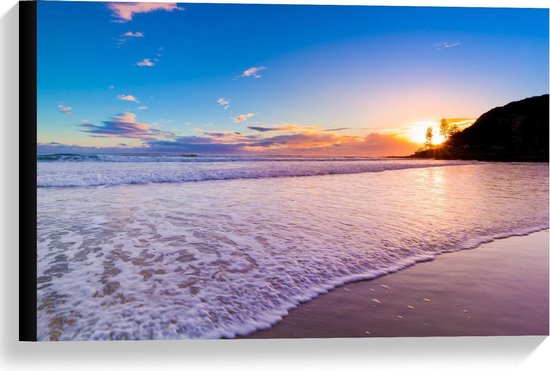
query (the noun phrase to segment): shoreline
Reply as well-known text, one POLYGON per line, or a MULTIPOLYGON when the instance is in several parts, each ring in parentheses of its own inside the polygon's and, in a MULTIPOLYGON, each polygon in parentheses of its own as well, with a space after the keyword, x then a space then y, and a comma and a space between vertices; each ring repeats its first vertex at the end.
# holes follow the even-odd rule
POLYGON ((484 243, 475 248, 438 255, 434 260, 418 263, 402 270, 372 279, 348 283, 290 310, 288 315, 267 330, 260 330, 239 338, 321 338, 376 337, 447 336, 548 335, 548 239, 549 229, 522 236, 513 236, 484 243))

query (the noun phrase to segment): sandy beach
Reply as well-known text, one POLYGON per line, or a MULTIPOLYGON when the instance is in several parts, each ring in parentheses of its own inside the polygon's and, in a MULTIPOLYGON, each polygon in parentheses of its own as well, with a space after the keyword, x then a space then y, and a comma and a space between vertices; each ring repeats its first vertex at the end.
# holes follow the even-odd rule
POLYGON ((417 264, 401 271, 372 280, 347 284, 291 310, 288 316, 271 328, 251 334, 248 338, 295 338, 451 336, 526 335, 548 335, 548 229, 525 236, 510 237, 481 245, 474 249, 442 254, 432 261, 417 264))

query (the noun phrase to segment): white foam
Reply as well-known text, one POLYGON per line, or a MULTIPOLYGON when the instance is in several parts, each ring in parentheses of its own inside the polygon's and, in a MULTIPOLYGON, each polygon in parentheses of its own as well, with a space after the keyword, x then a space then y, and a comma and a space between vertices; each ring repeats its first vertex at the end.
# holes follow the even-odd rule
POLYGON ((246 179, 237 181, 176 183, 108 187, 42 188, 38 190, 38 338, 44 341, 52 337, 67 340, 118 339, 173 339, 233 337, 271 326, 296 306, 347 282, 377 277, 435 257, 441 253, 472 247, 494 239, 548 228, 548 164, 483 164, 422 168, 406 170, 318 177, 263 179, 246 179))
POLYGON ((260 161, 238 161, 234 158, 232 161, 178 162, 155 162, 147 161, 127 162, 123 161, 113 162, 97 161, 73 162, 69 161, 49 162, 38 162, 37 175, 37 187, 63 187, 158 183, 189 182, 212 180, 247 179, 266 178, 296 176, 312 176, 338 174, 347 174, 439 166, 465 165, 472 162, 456 161, 410 160, 360 160, 326 159, 312 161, 300 160, 276 160, 264 159, 260 161))

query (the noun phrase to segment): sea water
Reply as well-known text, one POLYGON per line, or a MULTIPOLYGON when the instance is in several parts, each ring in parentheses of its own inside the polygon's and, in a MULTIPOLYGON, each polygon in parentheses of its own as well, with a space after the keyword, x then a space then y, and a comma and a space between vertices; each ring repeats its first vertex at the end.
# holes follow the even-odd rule
POLYGON ((441 253, 475 247, 484 242, 548 228, 548 164, 335 158, 317 159, 295 158, 142 156, 68 155, 38 158, 38 249, 37 266, 38 336, 39 340, 170 339, 234 337, 272 326, 292 308, 346 282, 377 277, 435 257, 441 253))

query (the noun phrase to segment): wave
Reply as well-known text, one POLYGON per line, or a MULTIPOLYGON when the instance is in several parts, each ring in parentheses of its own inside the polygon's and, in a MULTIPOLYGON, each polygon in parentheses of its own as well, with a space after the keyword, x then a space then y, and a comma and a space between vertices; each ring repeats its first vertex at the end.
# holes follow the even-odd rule
POLYGON ((377 158, 353 157, 312 157, 290 156, 255 156, 233 155, 229 156, 219 155, 211 155, 205 156, 193 154, 82 154, 61 153, 57 154, 37 154, 37 162, 238 162, 249 161, 262 162, 315 161, 382 161, 384 160, 391 161, 391 159, 377 158))
POLYGON ((199 157, 193 154, 169 155, 159 155, 154 154, 132 155, 110 154, 82 154, 61 153, 57 154, 37 154, 37 161, 42 162, 173 162, 196 161, 204 160, 208 161, 212 161, 212 158, 206 158, 196 159, 199 157))
POLYGON ((451 166, 469 164, 473 162, 457 161, 400 160, 353 160, 349 161, 310 160, 242 161, 222 161, 195 163, 191 162, 115 162, 106 162, 98 160, 90 160, 75 163, 67 158, 63 160, 56 160, 52 162, 38 162, 37 187, 65 187, 98 186, 130 184, 175 183, 220 180, 315 176, 342 174, 349 174, 441 166, 451 166))

